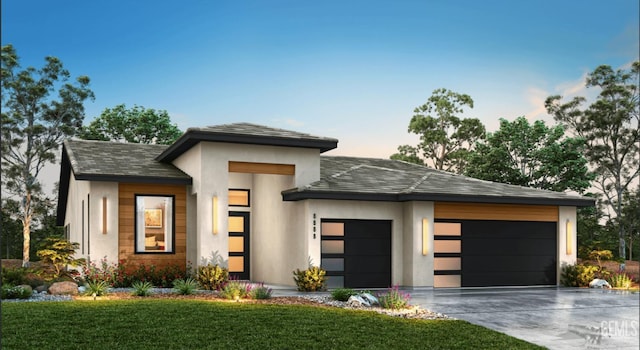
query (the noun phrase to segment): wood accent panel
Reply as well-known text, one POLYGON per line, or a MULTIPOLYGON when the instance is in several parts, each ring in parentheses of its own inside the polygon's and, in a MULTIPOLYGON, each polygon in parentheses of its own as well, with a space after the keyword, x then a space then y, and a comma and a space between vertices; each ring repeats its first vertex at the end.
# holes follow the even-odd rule
POLYGON ((124 261, 129 264, 136 265, 143 263, 146 265, 155 265, 159 267, 170 265, 176 265, 186 269, 186 200, 187 190, 185 185, 133 184, 119 183, 119 192, 118 225, 119 229, 118 244, 119 260, 124 261), (163 253, 155 254, 151 253, 135 254, 135 194, 140 195, 171 195, 175 196, 174 202, 175 208, 175 232, 174 253, 163 253))
POLYGON ((505 204, 469 203, 445 202, 436 202, 434 205, 434 218, 436 219, 485 220, 529 221, 556 222, 559 220, 559 208, 555 206, 531 205, 505 204))
POLYGON ((295 175, 295 165, 289 164, 260 163, 246 162, 241 162, 229 161, 229 172, 243 173, 262 174, 287 175, 295 175))

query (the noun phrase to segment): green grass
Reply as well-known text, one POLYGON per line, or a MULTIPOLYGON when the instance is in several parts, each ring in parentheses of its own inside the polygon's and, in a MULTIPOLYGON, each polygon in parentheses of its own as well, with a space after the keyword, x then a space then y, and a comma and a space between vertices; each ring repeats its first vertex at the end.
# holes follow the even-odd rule
POLYGON ((2 303, 2 349, 121 349, 368 349, 509 349, 538 349, 539 347, 506 335, 463 321, 433 321, 400 319, 368 312, 294 305, 265 305, 187 300, 121 300, 54 302, 2 303))

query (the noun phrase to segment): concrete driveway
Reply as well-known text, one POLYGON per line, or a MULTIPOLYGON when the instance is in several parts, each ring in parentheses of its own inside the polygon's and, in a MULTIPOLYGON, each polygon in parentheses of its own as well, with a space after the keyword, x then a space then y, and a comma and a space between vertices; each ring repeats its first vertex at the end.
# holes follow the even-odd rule
POLYGON ((501 332, 552 349, 640 349, 640 327, 639 323, 640 301, 640 294, 618 291, 570 288, 492 288, 484 289, 417 290, 411 291, 412 303, 427 309, 438 312, 501 332))

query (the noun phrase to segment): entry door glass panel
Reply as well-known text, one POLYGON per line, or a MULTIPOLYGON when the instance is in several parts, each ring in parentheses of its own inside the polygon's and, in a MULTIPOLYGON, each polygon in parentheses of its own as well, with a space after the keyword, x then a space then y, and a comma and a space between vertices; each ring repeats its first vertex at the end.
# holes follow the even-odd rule
POLYGON ((250 277, 250 259, 250 248, 249 239, 250 233, 249 216, 249 212, 229 212, 229 221, 228 225, 229 237, 229 255, 228 266, 231 277, 244 280, 248 280, 250 277))

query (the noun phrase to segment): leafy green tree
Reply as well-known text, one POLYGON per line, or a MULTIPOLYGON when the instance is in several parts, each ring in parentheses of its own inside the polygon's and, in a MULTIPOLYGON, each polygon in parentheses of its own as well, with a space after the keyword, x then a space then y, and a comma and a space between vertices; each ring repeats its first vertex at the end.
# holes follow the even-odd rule
MULTIPOLYGON (((560 123, 569 130, 586 141, 585 155, 596 175, 594 185, 603 195, 603 204, 612 211, 604 213, 609 219, 623 215, 623 195, 637 182, 640 176, 640 102, 639 97, 640 61, 635 61, 629 70, 613 70, 610 66, 604 65, 598 67, 586 77, 586 87, 599 89, 599 94, 594 102, 585 108, 581 107, 587 100, 583 97, 577 97, 566 103, 561 102, 562 96, 549 96, 545 102, 546 109, 560 123)), ((626 233, 624 225, 618 225, 618 255, 624 259, 626 233)))
POLYGON ((73 256, 79 247, 79 243, 69 241, 63 238, 57 237, 48 237, 43 244, 43 248, 37 251, 37 255, 41 258, 42 262, 50 264, 54 267, 55 271, 54 278, 58 278, 67 266, 79 266, 85 264, 85 258, 76 258, 73 256))
POLYGON ((484 125, 477 118, 460 118, 459 115, 463 113, 465 107, 473 108, 473 99, 468 95, 458 93, 442 88, 434 91, 425 104, 416 108, 408 128, 408 132, 420 135, 420 142, 417 146, 403 145, 398 148, 399 152, 391 156, 392 159, 398 159, 420 164, 430 165, 437 169, 461 173, 463 172, 467 163, 467 159, 476 142, 484 137, 485 131, 484 125))
POLYGON ((526 118, 520 117, 512 122, 500 118, 500 128, 495 132, 487 134, 486 140, 477 144, 475 151, 471 154, 465 174, 472 177, 492 181, 556 191, 573 190, 581 193, 590 186, 593 175, 588 172, 587 161, 583 156, 584 148, 584 141, 578 138, 564 137, 564 130, 561 126, 549 127, 542 121, 538 120, 530 124, 526 118))
POLYGON ((55 161, 58 148, 63 139, 74 135, 81 126, 84 118, 84 100, 95 97, 89 87, 90 79, 86 76, 79 76, 74 83, 68 82, 70 74, 63 66, 62 62, 56 57, 46 57, 44 66, 40 70, 30 66, 21 71, 18 56, 12 45, 2 46, 1 66, 2 86, 1 142, 2 160, 2 179, 3 191, 11 197, 17 205, 17 210, 11 214, 23 224, 23 266, 28 267, 30 259, 30 241, 33 216, 42 198, 41 186, 38 177, 45 164, 55 161), (58 95, 54 98, 51 96, 55 91, 58 95))
POLYGON ((112 108, 106 108, 99 117, 93 120, 88 126, 84 127, 80 137, 84 139, 135 143, 154 144, 170 144, 179 138, 182 134, 177 125, 172 123, 169 114, 164 110, 145 109, 144 107, 135 105, 132 109, 127 109, 123 103, 112 108))
POLYGON ((1 233, 0 235, 2 251, 0 253, 3 259, 17 259, 21 258, 22 250, 22 225, 20 221, 12 217, 11 213, 3 201, 0 211, 1 226, 0 227, 1 233))

